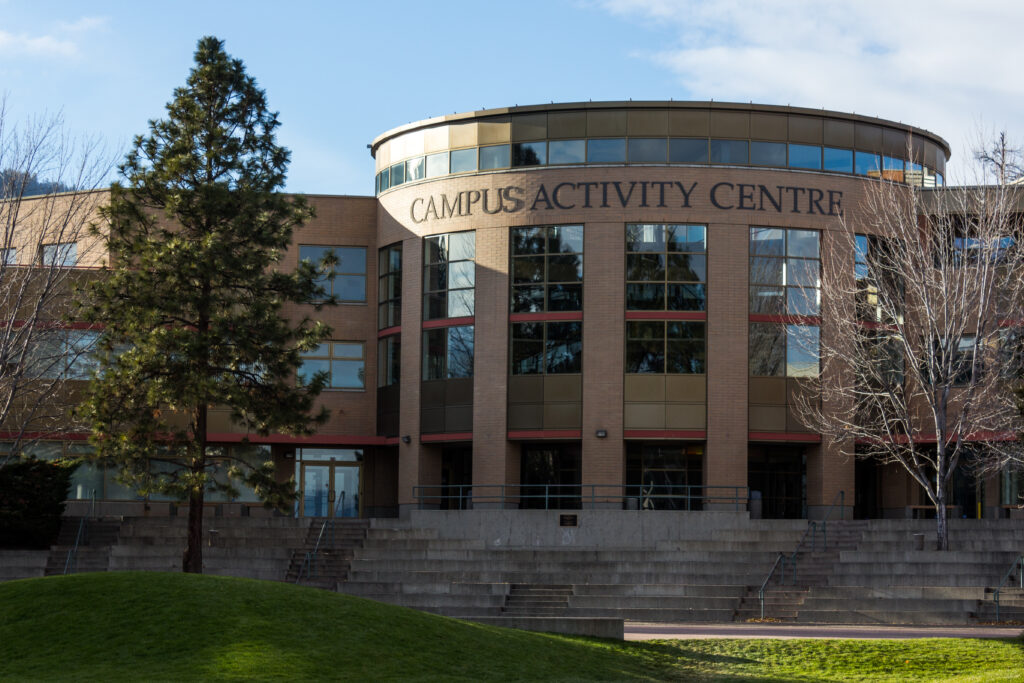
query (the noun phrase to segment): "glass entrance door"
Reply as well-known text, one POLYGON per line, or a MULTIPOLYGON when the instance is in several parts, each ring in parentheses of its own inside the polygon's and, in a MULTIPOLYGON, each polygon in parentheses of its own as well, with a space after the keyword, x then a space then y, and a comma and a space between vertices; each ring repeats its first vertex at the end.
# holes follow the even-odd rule
POLYGON ((361 513, 360 488, 360 474, 361 466, 357 463, 332 463, 302 462, 300 511, 303 517, 328 517, 332 518, 359 517, 361 513))

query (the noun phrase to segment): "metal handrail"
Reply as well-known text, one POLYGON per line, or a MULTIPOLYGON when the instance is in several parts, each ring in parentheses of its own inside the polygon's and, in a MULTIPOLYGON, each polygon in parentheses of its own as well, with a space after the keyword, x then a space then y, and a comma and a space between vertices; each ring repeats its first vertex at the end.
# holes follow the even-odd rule
POLYGON ((582 509, 587 502, 592 509, 599 503, 625 504, 626 500, 635 500, 639 509, 653 509, 659 501, 671 501, 683 506, 679 509, 692 510, 704 505, 718 503, 732 506, 737 511, 746 509, 748 498, 748 488, 743 486, 719 486, 658 484, 653 486, 630 484, 451 484, 447 485, 419 485, 413 487, 413 498, 421 509, 430 504, 441 504, 453 500, 455 509, 462 509, 479 502, 499 503, 502 507, 511 503, 519 504, 524 501, 539 501, 544 509, 551 509, 554 504, 568 503, 582 509))
POLYGON ((78 550, 84 538, 87 518, 95 517, 95 488, 91 493, 90 514, 81 518, 74 545, 68 552, 63 573, 65 575, 74 572, 77 566, 77 558, 78 550))
MULTIPOLYGON (((764 599, 767 587, 777 568, 781 566, 780 584, 785 586, 785 565, 788 560, 790 565, 791 585, 796 585, 796 564, 797 556, 810 534, 812 552, 817 552, 816 541, 818 526, 818 521, 809 521, 807 528, 800 538, 792 553, 787 555, 780 552, 778 557, 762 583, 759 592, 759 598, 761 610, 761 618, 764 619, 764 599)), ((841 490, 836 493, 824 518, 820 521, 823 541, 823 550, 827 550, 827 522, 838 502, 840 503, 841 519, 845 519, 845 491, 841 490)))
POLYGON ((299 571, 296 581, 297 584, 302 578, 304 570, 307 578, 312 578, 315 567, 315 562, 326 530, 330 527, 330 541, 332 546, 334 539, 334 519, 325 519, 322 525, 312 552, 306 552, 303 564, 299 571))
POLYGON ((1020 583, 1020 588, 1024 590, 1024 554, 1017 556, 1013 561, 1003 577, 998 587, 994 589, 994 600, 996 611, 995 620, 1000 622, 1000 592, 1013 575, 1014 570, 1019 564, 1020 568, 1018 575, 1020 583))

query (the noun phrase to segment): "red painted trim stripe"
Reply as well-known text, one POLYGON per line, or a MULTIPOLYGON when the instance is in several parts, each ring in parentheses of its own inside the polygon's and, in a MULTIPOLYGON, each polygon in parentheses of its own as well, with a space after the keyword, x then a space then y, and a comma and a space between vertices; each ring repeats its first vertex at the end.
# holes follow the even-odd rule
MULTIPOLYGON (((21 440, 49 440, 72 441, 83 441, 89 438, 89 433, 83 432, 69 432, 65 433, 51 432, 26 432, 20 434, 21 440)), ((0 440, 13 440, 19 438, 19 432, 7 431, 2 431, 0 434, 0 440)))
MULTIPOLYGON (((68 329, 91 330, 101 330, 105 329, 105 325, 101 323, 77 322, 51 321, 38 321, 34 324, 41 329, 68 329)), ((20 320, 15 320, 12 326, 19 328, 26 325, 28 321, 20 320)))
POLYGON ((769 322, 789 324, 820 325, 821 321, 820 316, 781 315, 757 314, 749 314, 749 318, 750 322, 769 322))
POLYGON ((706 431, 702 430, 624 430, 624 438, 629 439, 641 439, 645 438, 660 439, 706 439, 706 431))
POLYGON ((511 440, 536 439, 577 439, 581 438, 582 430, 509 430, 506 437, 511 440))
POLYGON ((385 328, 377 332, 378 338, 381 338, 401 333, 401 326, 392 326, 394 327, 385 328))
POLYGON ((768 432, 748 432, 748 441, 788 441, 797 442, 820 443, 822 439, 820 434, 800 433, 768 432))
POLYGON ((514 313, 509 315, 509 322, 533 322, 556 321, 575 321, 582 320, 583 316, 582 312, 548 312, 544 313, 514 313))
POLYGON ((466 317, 450 318, 422 321, 422 329, 432 329, 456 326, 473 325, 474 323, 474 316, 468 316, 466 317))
POLYGON ((707 313, 702 311, 626 311, 626 320, 693 320, 702 321, 707 319, 707 313))
POLYGON ((237 443, 247 440, 251 443, 269 444, 314 445, 329 446, 333 445, 350 446, 357 446, 392 445, 398 442, 397 437, 370 436, 364 435, 332 435, 324 434, 308 436, 297 436, 278 434, 263 436, 254 434, 232 433, 208 433, 207 438, 210 442, 237 443))
MULTIPOLYGON (((970 433, 963 439, 968 442, 995 442, 1016 441, 1020 436, 1014 432, 1006 431, 1002 432, 988 431, 979 431, 970 433)), ((937 435, 933 433, 927 434, 919 434, 915 436, 914 443, 921 444, 932 444, 937 443, 937 435)), ((910 438, 904 434, 891 440, 896 443, 908 443, 910 438)), ((863 444, 867 444, 880 441, 866 438, 857 438, 854 443, 863 444)), ((960 437, 957 435, 951 435, 949 441, 958 441, 960 437)))
POLYGON ((420 434, 420 443, 449 442, 472 441, 473 436, 473 432, 461 432, 457 433, 444 433, 420 434))

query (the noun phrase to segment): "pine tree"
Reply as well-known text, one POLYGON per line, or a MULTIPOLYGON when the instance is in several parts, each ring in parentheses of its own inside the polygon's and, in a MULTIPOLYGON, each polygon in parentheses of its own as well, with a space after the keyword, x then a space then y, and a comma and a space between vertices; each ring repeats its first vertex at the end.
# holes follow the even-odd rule
POLYGON ((316 282, 315 266, 304 262, 291 274, 276 269, 294 230, 313 215, 303 198, 281 194, 290 153, 276 143, 277 114, 268 110, 265 95, 239 61, 226 54, 221 40, 205 36, 199 42, 186 86, 176 89, 165 119, 150 121, 148 135, 138 136, 119 171, 126 184, 114 183, 109 204, 103 210, 112 266, 81 295, 81 318, 103 324, 101 367, 79 412, 90 422, 96 461, 121 468, 121 476, 144 493, 174 494, 189 504, 188 538, 182 564, 185 572, 202 572, 202 522, 204 495, 210 490, 233 490, 231 480, 251 486, 266 503, 283 508, 294 498, 294 482, 276 482, 270 463, 232 461, 228 483, 213 479, 214 451, 208 444, 208 413, 212 406, 226 407, 240 430, 263 435, 273 432, 308 433, 327 416, 310 412, 324 381, 319 375, 303 387, 294 380, 300 354, 330 335, 330 329, 307 318, 291 324, 282 317, 283 303, 313 303, 327 298, 316 282))

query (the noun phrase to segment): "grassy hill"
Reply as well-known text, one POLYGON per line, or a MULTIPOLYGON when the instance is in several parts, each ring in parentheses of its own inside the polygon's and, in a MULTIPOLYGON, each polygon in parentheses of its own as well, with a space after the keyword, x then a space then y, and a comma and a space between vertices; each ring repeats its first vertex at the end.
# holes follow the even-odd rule
POLYGON ((1020 641, 686 641, 654 643, 626 643, 531 633, 472 624, 342 595, 284 584, 222 577, 151 573, 100 573, 0 583, 0 679, 7 680, 372 680, 676 680, 696 677, 705 680, 1024 680, 1024 644, 1020 641))

